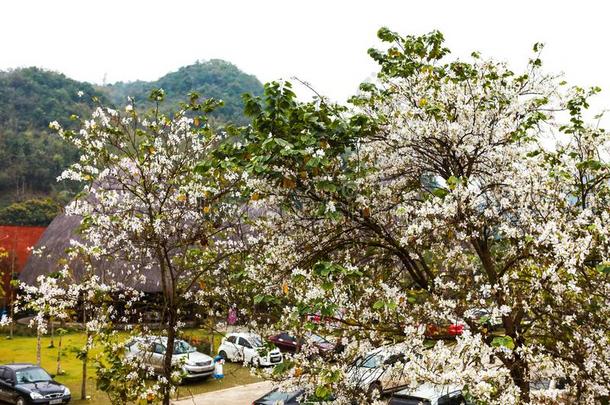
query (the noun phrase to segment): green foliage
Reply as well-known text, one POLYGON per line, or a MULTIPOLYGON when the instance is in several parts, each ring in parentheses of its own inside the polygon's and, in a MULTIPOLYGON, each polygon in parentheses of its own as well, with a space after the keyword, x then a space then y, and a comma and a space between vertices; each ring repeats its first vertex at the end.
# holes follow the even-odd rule
POLYGON ((449 49, 443 46, 444 38, 442 33, 438 31, 434 31, 428 34, 420 36, 409 36, 403 37, 385 27, 379 30, 377 36, 384 42, 390 44, 390 47, 384 52, 374 49, 369 49, 368 54, 381 65, 381 74, 393 77, 399 76, 404 77, 410 76, 423 68, 431 67, 437 61, 441 59, 449 53, 449 49))
POLYGON ((23 131, 7 130, 0 129, 0 193, 13 195, 18 200, 28 196, 38 194, 51 195, 64 191, 69 193, 75 190, 69 184, 57 184, 56 178, 69 164, 77 159, 77 153, 62 141, 56 134, 51 134, 45 131, 33 129, 23 131))
POLYGON ((105 342, 102 346, 102 355, 97 358, 95 362, 96 367, 97 385, 97 389, 106 393, 109 399, 111 404, 124 404, 136 401, 143 396, 147 388, 145 380, 147 376, 145 372, 135 363, 125 360, 125 348, 120 343, 112 342, 105 342), (132 372, 141 376, 138 378, 131 378, 132 372))
MULTIPOLYGON (((302 189, 305 184, 313 184, 316 189, 329 195, 350 196, 355 186, 354 181, 359 174, 361 167, 350 167, 349 157, 356 153, 358 139, 374 131, 375 123, 365 114, 353 114, 348 116, 346 107, 328 103, 320 99, 305 103, 298 101, 290 83, 274 82, 265 85, 265 92, 263 98, 249 94, 245 95, 245 113, 252 118, 252 125, 233 137, 235 148, 230 144, 222 151, 226 154, 219 161, 236 165, 243 165, 245 170, 254 176, 264 177, 283 189, 302 189), (287 177, 285 168, 299 175, 287 177), (332 177, 340 172, 344 175, 340 180, 332 177), (322 173, 327 174, 327 179, 318 179, 322 173)), ((328 209, 324 204, 320 204, 319 213, 337 220, 341 219, 341 213, 328 209)), ((299 197, 295 194, 294 204, 298 209, 299 197)))
POLYGON ((515 348, 515 344, 513 340, 510 336, 496 336, 498 337, 494 337, 491 343, 492 347, 504 347, 510 350, 512 350, 515 348))
POLYGON ((606 274, 610 274, 610 263, 606 262, 605 262, 596 266, 596 270, 601 273, 606 274))
POLYGON ((0 209, 0 224, 11 225, 47 226, 60 211, 61 207, 57 202, 49 198, 45 199, 32 199, 21 202, 16 202, 4 208, 0 209))
POLYGON ((104 101, 104 96, 90 84, 70 79, 63 74, 49 71, 34 67, 17 69, 4 72, 0 72, 0 133, 9 130, 19 132, 31 129, 46 131, 50 122, 56 120, 65 126, 69 125, 69 117, 73 114, 80 116, 88 115, 92 111, 93 105, 92 97, 96 96, 104 101), (78 91, 84 92, 88 97, 79 97, 78 91))
MULTIPOLYGON (((69 200, 75 191, 74 185, 56 183, 56 178, 68 165, 77 159, 76 152, 48 130, 49 122, 56 120, 69 128, 71 115, 87 115, 91 113, 93 106, 92 96, 104 99, 102 94, 95 90, 92 85, 70 79, 62 74, 33 67, 0 72, 0 196, 1 222, 22 225, 40 225, 49 223, 50 204, 43 209, 40 202, 23 202, 32 197, 50 197, 58 204, 62 204, 69 200), (78 91, 86 93, 88 97, 79 97, 78 91), (28 212, 34 215, 31 219, 24 217, 28 212)), ((52 209, 57 213, 57 208, 52 209)))

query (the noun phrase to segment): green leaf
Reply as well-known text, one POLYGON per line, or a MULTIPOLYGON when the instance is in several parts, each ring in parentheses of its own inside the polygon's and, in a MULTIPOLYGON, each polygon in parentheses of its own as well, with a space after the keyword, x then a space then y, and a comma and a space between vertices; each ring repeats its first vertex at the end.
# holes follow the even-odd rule
POLYGON ((285 148, 292 148, 292 144, 289 142, 283 139, 279 138, 275 138, 275 142, 279 145, 285 148))
POLYGON ((315 395, 317 398, 324 399, 328 396, 330 395, 330 390, 325 386, 318 386, 315 391, 315 395))
POLYGON ((283 374, 287 371, 294 367, 295 363, 293 361, 285 360, 283 362, 276 365, 273 370, 273 375, 279 375, 283 374))
POLYGON ((329 192, 335 192, 337 189, 336 185, 334 183, 327 181, 322 181, 317 183, 317 187, 321 190, 329 192))
POLYGON ((437 188, 432 191, 432 193, 433 195, 439 198, 444 198, 449 192, 449 191, 443 188, 437 188))
POLYGON ((514 342, 511 337, 507 336, 498 336, 493 338, 491 345, 494 347, 505 347, 511 350, 515 348, 514 342))
POLYGON ((446 181, 447 184, 449 188, 450 189, 452 190, 456 188, 460 181, 459 178, 458 178, 454 176, 450 176, 446 181))
POLYGON ((333 289, 334 287, 334 283, 329 281, 324 281, 321 286, 323 290, 328 291, 333 289))
POLYGON ((610 262, 603 262, 596 266, 596 270, 601 273, 604 274, 610 274, 610 262))
POLYGON ((384 307, 385 305, 384 301, 380 300, 377 300, 373 305, 373 309, 380 309, 384 307))

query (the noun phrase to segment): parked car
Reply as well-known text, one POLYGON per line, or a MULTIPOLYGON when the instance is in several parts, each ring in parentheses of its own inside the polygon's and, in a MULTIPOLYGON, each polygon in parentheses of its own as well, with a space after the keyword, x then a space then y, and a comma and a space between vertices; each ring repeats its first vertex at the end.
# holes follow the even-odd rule
POLYGON ((71 393, 69 388, 55 381, 44 369, 29 363, 19 363, 0 366, 0 401, 8 402, 10 404, 22 405, 31 404, 66 404, 70 402, 71 398, 71 393))
POLYGON ((279 349, 266 346, 259 335, 252 333, 229 333, 224 337, 218 350, 218 354, 225 360, 236 362, 243 362, 257 366, 272 366, 283 362, 283 357, 279 349))
POLYGON ((484 308, 474 308, 468 310, 464 312, 464 317, 475 321, 480 325, 485 328, 490 332, 503 329, 502 319, 499 315, 494 316, 491 311, 484 308))
MULTIPOLYGON (((172 356, 172 364, 182 363, 182 368, 184 372, 184 378, 189 379, 202 378, 211 376, 214 372, 214 360, 209 356, 199 352, 193 347, 185 341, 179 339, 174 342, 174 348, 172 356)), ((148 336, 131 339, 126 345, 128 356, 137 356, 147 365, 152 366, 155 372, 162 373, 163 371, 167 342, 167 337, 153 336, 148 336)))
POLYGON ((297 351, 301 344, 295 336, 293 336, 286 332, 282 332, 275 335, 269 336, 267 340, 275 345, 280 351, 285 352, 289 352, 293 353, 297 351))
POLYGON ((530 394, 535 401, 540 404, 549 403, 569 403, 570 396, 569 398, 568 384, 565 378, 548 378, 544 379, 540 379, 530 382, 530 394))
POLYGON ((320 354, 325 355, 329 354, 337 350, 337 345, 331 342, 325 338, 319 335, 313 333, 309 333, 306 335, 306 339, 312 341, 314 345, 318 348, 320 354))
POLYGON ((450 339, 454 338, 463 334, 464 329, 464 325, 460 323, 450 323, 448 324, 427 324, 425 331, 425 337, 429 339, 450 339))
POLYGON ((251 405, 273 405, 277 404, 290 405, 300 405, 299 399, 303 396, 303 391, 299 390, 291 392, 282 392, 276 389, 274 389, 256 400, 251 405))
POLYGON ((345 311, 343 310, 337 310, 334 316, 327 316, 316 313, 312 314, 305 314, 305 320, 312 323, 320 325, 324 325, 328 327, 337 327, 341 324, 343 316, 345 311))
POLYGON ((471 405, 463 396, 460 387, 454 386, 441 386, 429 384, 425 384, 414 390, 406 389, 393 394, 387 405, 471 405))
POLYGON ((318 404, 322 403, 326 404, 331 403, 334 399, 331 397, 325 400, 312 400, 303 398, 304 390, 298 390, 290 392, 282 392, 276 389, 274 389, 253 402, 252 405, 275 405, 279 404, 286 405, 301 405, 318 404))
POLYGON ((300 349, 300 347, 304 344, 306 340, 311 340, 322 355, 330 353, 334 351, 336 345, 330 342, 326 339, 314 333, 306 333, 305 338, 299 339, 286 332, 281 332, 281 333, 274 335, 268 337, 268 341, 272 343, 280 349, 280 351, 289 352, 293 353, 300 349))
POLYGON ((367 392, 370 397, 376 396, 397 391, 408 385, 408 377, 403 368, 396 364, 405 363, 407 361, 402 353, 396 353, 388 349, 381 348, 373 351, 357 359, 347 371, 347 380, 351 385, 367 392))

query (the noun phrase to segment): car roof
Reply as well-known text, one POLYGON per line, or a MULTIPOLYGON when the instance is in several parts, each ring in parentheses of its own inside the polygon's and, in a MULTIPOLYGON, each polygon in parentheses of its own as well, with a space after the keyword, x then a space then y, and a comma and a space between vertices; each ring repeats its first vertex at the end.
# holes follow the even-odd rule
POLYGON ((238 337, 249 338, 256 337, 260 338, 260 335, 250 332, 233 332, 227 334, 226 337, 234 336, 238 337))
POLYGON ((302 389, 298 389, 294 391, 286 392, 279 391, 278 388, 273 389, 273 390, 266 393, 261 397, 254 401, 255 403, 258 401, 268 401, 272 400, 277 401, 284 401, 294 399, 303 394, 304 391, 302 389))
POLYGON ((0 367, 6 367, 15 370, 17 370, 29 368, 40 368, 39 366, 29 363, 11 363, 13 364, 0 365, 0 367))
POLYGON ((376 355, 380 355, 384 357, 388 357, 392 355, 396 355, 403 354, 403 352, 401 351, 399 346, 393 345, 388 345, 380 347, 371 350, 365 354, 364 353, 364 357, 370 357, 376 355))
MULTIPOLYGON (((137 336, 135 337, 130 341, 150 342, 150 343, 155 342, 159 343, 166 344, 168 339, 167 336, 148 335, 146 336, 137 336)), ((182 341, 184 341, 184 339, 176 338, 175 337, 175 342, 182 341)))
POLYGON ((397 397, 406 396, 417 397, 423 399, 436 400, 445 395, 458 391, 460 391, 460 387, 455 385, 438 385, 426 383, 421 385, 414 390, 412 389, 406 389, 399 391, 394 395, 397 397))

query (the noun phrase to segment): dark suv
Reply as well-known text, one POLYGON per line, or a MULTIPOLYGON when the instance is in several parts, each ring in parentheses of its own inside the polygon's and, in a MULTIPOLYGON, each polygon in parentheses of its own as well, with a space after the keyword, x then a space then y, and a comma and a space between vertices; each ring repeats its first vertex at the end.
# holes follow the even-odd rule
POLYGON ((70 402, 71 398, 70 390, 66 387, 54 381, 50 375, 43 369, 35 365, 24 363, 0 366, 0 401, 8 402, 10 404, 20 405, 33 404, 66 404, 70 402))

